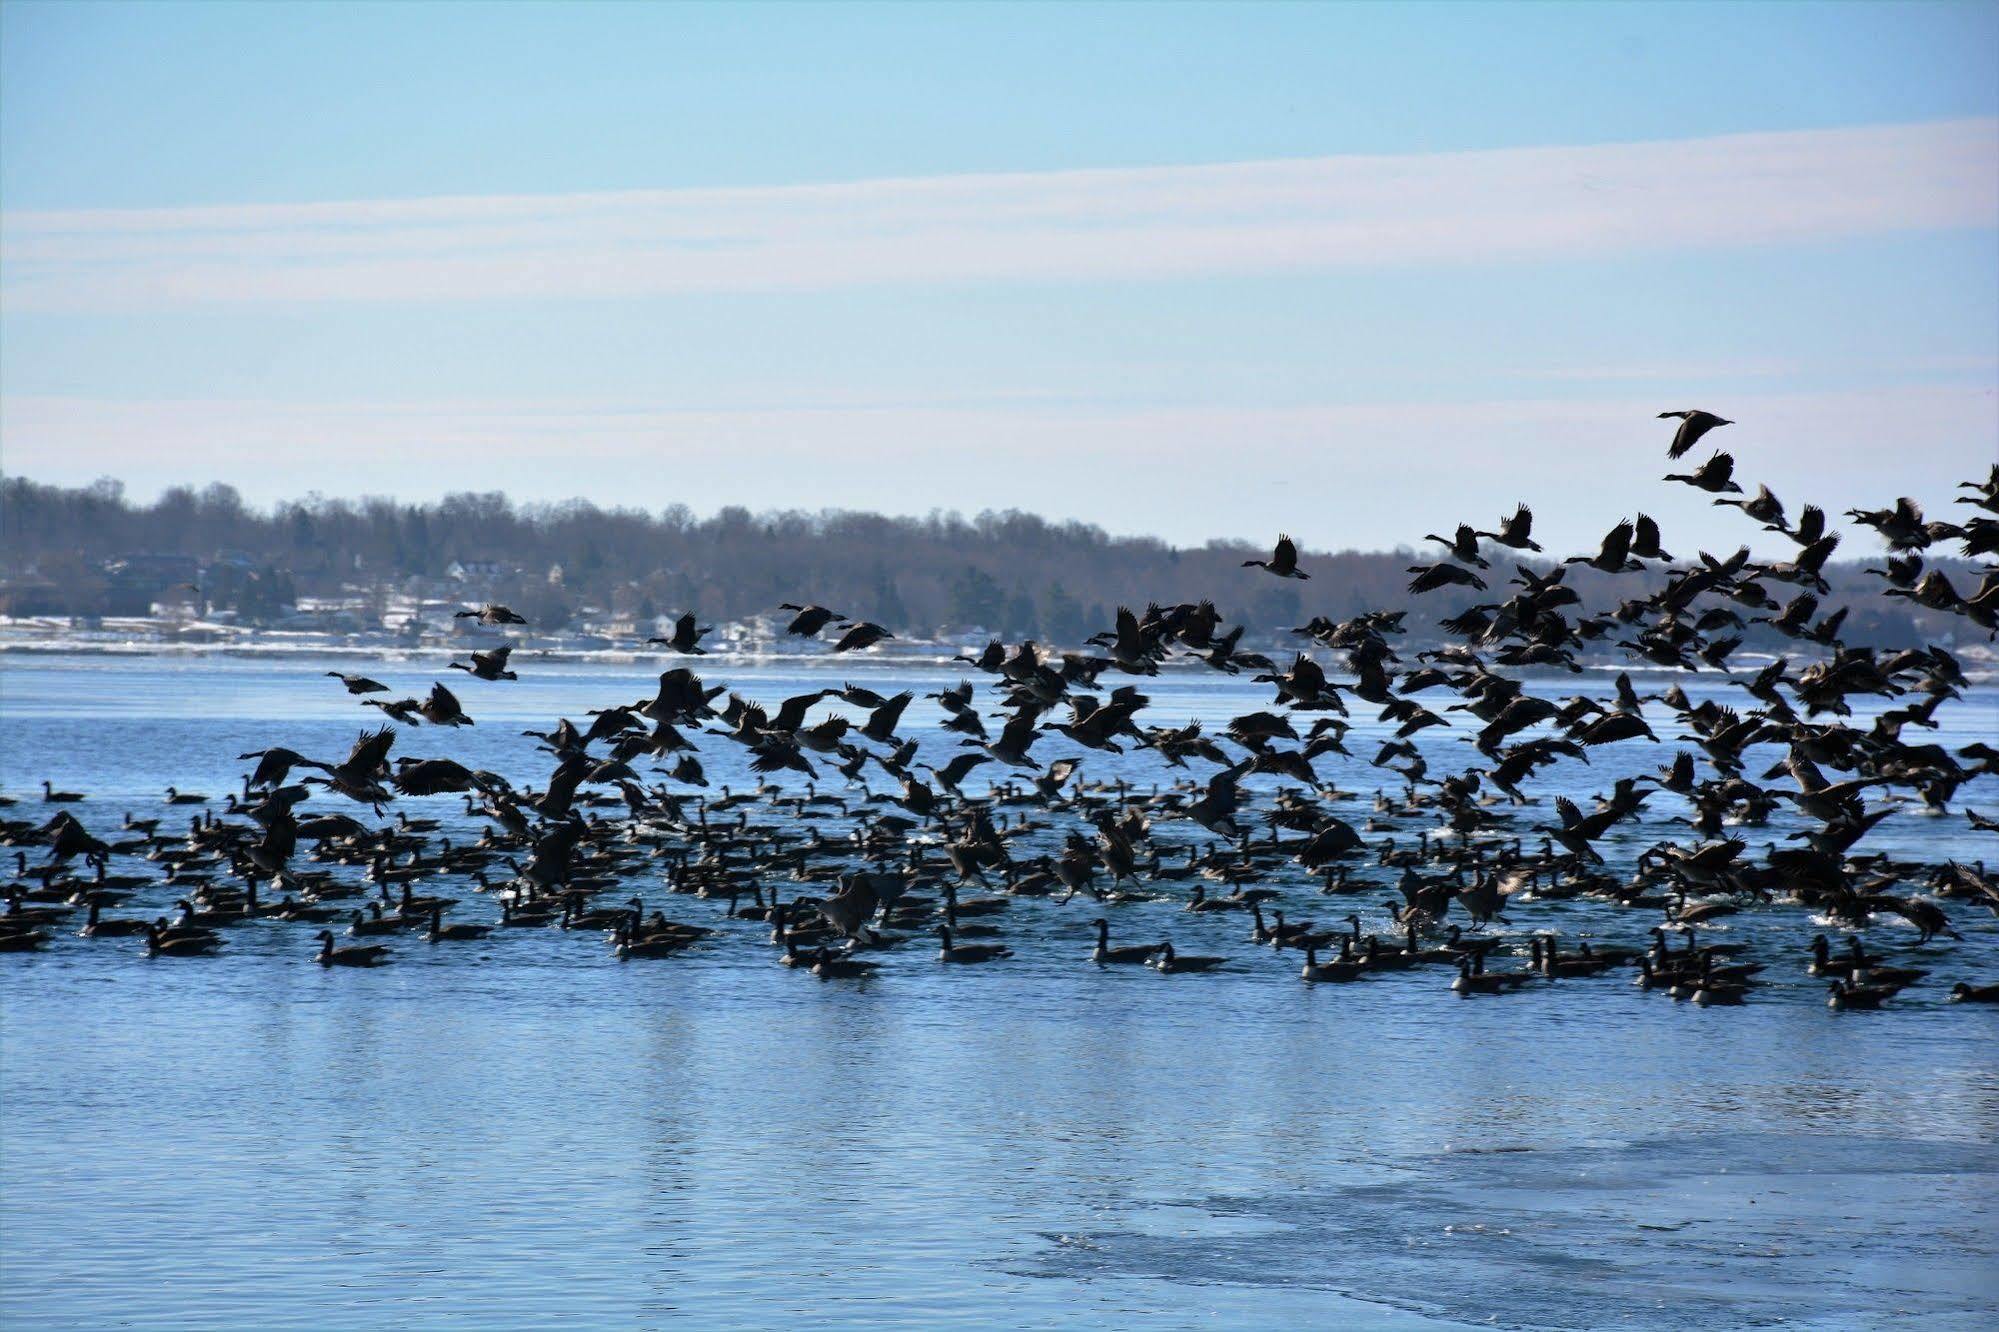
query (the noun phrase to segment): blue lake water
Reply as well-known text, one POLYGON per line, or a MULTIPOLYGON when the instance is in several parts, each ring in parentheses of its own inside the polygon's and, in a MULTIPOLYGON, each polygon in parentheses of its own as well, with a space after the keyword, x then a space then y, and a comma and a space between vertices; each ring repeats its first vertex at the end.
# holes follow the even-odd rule
MULTIPOLYGON (((1999 981, 1999 934, 1990 915, 1949 903, 1962 943, 1877 923, 1867 944, 1933 971, 1881 1013, 1832 1013, 1801 963, 1817 924, 1795 906, 1754 907, 1710 932, 1747 943, 1774 983, 1741 1009, 1698 1010, 1614 978, 1537 985, 1506 998, 1460 1000, 1434 968, 1323 988, 1300 983, 1297 954, 1252 946, 1241 916, 1186 914, 1175 900, 1112 909, 1116 934, 1233 958, 1203 977, 1087 965, 1092 904, 1019 899, 1003 915, 1014 958, 983 968, 941 967, 923 944, 889 952, 872 981, 828 984, 779 966, 764 931, 652 880, 629 886, 674 918, 722 928, 717 938, 670 962, 617 962, 596 933, 512 929, 468 946, 396 939, 393 965, 359 972, 311 966, 313 926, 262 921, 233 930, 220 957, 148 962, 132 941, 61 937, 43 954, 0 956, 0 1323, 21 1327, 771 1326, 1270 1327, 1977 1327, 1999 1320, 1999 1010, 1944 1002, 1952 980, 1999 981)), ((77 815, 106 836, 124 814, 166 818, 165 785, 223 796, 247 768, 236 755, 275 743, 331 758, 377 718, 321 672, 363 668, 410 694, 447 678, 479 723, 468 731, 403 730, 396 753, 450 755, 524 781, 547 772, 521 728, 651 694, 655 667, 519 661, 520 682, 488 685, 418 663, 37 655, 0 660, 0 774, 17 818, 44 819, 40 781, 89 793, 77 815)), ((1653 713, 1666 745, 1628 744, 1545 773, 1516 828, 1549 819, 1548 795, 1588 795, 1672 755, 1670 718, 1653 713)), ((1194 673, 1143 681, 1154 724, 1197 715, 1216 723, 1270 701, 1264 687, 1194 673)), ((1657 913, 1551 900, 1517 904, 1502 930, 1640 942, 1657 913)), ((1992 858, 1992 835, 1906 810, 1878 827, 1865 847, 1926 860, 1992 858)), ((1290 914, 1385 926, 1390 873, 1361 863, 1383 891, 1327 899, 1307 875, 1278 876, 1290 914)), ((707 677, 770 703, 843 677, 818 664, 700 665, 707 677)), ((1684 804, 1663 793, 1602 843, 1614 869, 1681 826, 1684 804)), ((1382 732, 1360 707, 1349 760, 1319 764, 1364 810, 1384 775, 1366 764, 1382 732)), ((1941 714, 1946 745, 1999 736, 1999 690, 1985 688, 1941 714)), ((955 682, 936 666, 840 663, 882 693, 955 682)), ((461 839, 477 835, 458 796, 397 802, 461 839)), ((1089 755, 1084 776, 1170 780, 1148 755, 1089 755)), ((712 781, 750 787, 735 745, 710 737, 701 751, 712 781)), ((902 724, 940 764, 952 743, 923 703, 902 724)), ((427 880, 422 889, 465 897, 458 919, 492 920, 498 907, 462 882, 427 880)), ((1456 731, 1424 737, 1439 769, 1464 762, 1456 731)), ((1959 803, 1999 814, 1999 780, 1968 785, 1959 803)), ((1209 840, 1190 823, 1160 822, 1163 846, 1209 840)), ((1798 827, 1785 815, 1745 834, 1758 846, 1798 827)), ((1038 758, 1081 752, 1049 736, 1038 758)), ((1606 690, 1594 676, 1545 688, 1606 690)))

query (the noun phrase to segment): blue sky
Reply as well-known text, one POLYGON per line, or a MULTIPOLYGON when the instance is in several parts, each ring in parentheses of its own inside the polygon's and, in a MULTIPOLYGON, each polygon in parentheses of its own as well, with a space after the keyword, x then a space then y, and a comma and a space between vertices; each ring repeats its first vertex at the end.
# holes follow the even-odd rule
POLYGON ((712 507, 1026 508, 1189 541, 1291 530, 1316 547, 1387 546, 1528 498, 1558 544, 1587 545, 1638 498, 1690 544, 1731 542, 1741 530, 1695 496, 1658 492, 1662 408, 1704 405, 1739 420, 1721 439, 1793 504, 1943 495, 1999 449, 1999 6, 1008 6, 56 5, 0 6, 0 466, 48 481, 121 475, 142 495, 176 481, 232 480, 253 498, 503 488, 519 497, 712 507))

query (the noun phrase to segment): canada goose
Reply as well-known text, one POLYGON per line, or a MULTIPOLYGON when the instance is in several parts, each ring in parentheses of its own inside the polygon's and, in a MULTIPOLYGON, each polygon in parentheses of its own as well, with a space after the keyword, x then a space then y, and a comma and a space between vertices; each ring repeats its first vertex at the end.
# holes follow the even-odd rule
POLYGON ((1109 921, 1103 917, 1091 922, 1097 932, 1096 944, 1090 955, 1090 960, 1099 965, 1126 964, 1146 964, 1159 949, 1159 945, 1132 945, 1112 947, 1109 942, 1109 921))
POLYGON ((1877 1010, 1896 994, 1900 987, 1888 985, 1875 986, 1867 985, 1857 985, 1849 979, 1834 981, 1830 984, 1828 1006, 1835 1010, 1877 1010))
POLYGON ((1734 423, 1712 413, 1698 409, 1686 409, 1658 413, 1658 419, 1679 419, 1680 423, 1667 452, 1668 460, 1677 460, 1687 454, 1709 431, 1734 423))
POLYGON ((692 945, 691 940, 675 937, 658 937, 634 938, 626 926, 620 926, 613 936, 613 950, 621 958, 638 958, 659 959, 675 957, 692 945))
POLYGON ((1218 956, 1179 955, 1170 941, 1163 941, 1158 947, 1152 966, 1163 974, 1195 973, 1211 971, 1224 965, 1229 959, 1218 956))
POLYGON ((1323 983, 1343 983, 1359 979, 1367 965, 1364 961, 1353 957, 1350 945, 1343 939, 1339 959, 1322 964, 1317 961, 1317 944, 1305 944, 1305 959, 1300 975, 1305 981, 1323 983))
POLYGON ((629 913, 624 928, 632 940, 676 940, 683 944, 691 944, 713 936, 715 931, 709 928, 668 920, 656 910, 649 920, 643 916, 643 900, 637 896, 628 900, 629 913))
POLYGON ((1535 552, 1543 551, 1541 545, 1531 539, 1533 516, 1527 505, 1522 503, 1517 505, 1514 514, 1502 520, 1497 531, 1477 531, 1474 536, 1513 548, 1535 552))
POLYGON ((86 797, 81 793, 66 791, 55 791, 48 779, 41 782, 44 792, 43 803, 75 803, 83 801, 86 797))
POLYGON ((361 695, 374 692, 385 692, 388 686, 362 675, 342 673, 338 671, 328 671, 324 674, 329 677, 339 679, 350 695, 361 695))
POLYGON ((464 923, 442 924, 442 907, 434 906, 430 909, 429 926, 426 937, 430 943, 472 941, 485 938, 491 931, 491 927, 485 925, 464 923))
POLYGON ((421 725, 424 717, 422 701, 412 698, 406 698, 401 700, 389 701, 370 699, 364 701, 364 705, 379 709, 387 716, 406 725, 413 726, 421 725))
POLYGON ((1242 561, 1242 567, 1257 567, 1281 578, 1307 580, 1311 576, 1298 569, 1298 552, 1295 542, 1287 535, 1280 534, 1275 546, 1273 554, 1269 559, 1251 559, 1242 561))
POLYGON ((1917 983, 1929 974, 1927 969, 1896 967, 1871 967, 1852 971, 1845 979, 1852 984, 1864 986, 1903 988, 1917 983))
MULTIPOLYGON (((1302 946, 1312 939, 1313 921, 1288 922, 1281 908, 1274 912, 1275 925, 1266 927, 1261 910, 1261 900, 1253 900, 1251 906, 1253 924, 1250 941, 1268 944, 1274 948, 1281 949, 1287 946, 1302 946)), ((1322 946, 1328 940, 1320 939, 1322 946)))
POLYGON ((864 650, 882 641, 892 639, 896 636, 880 625, 868 622, 851 625, 834 645, 833 651, 837 653, 864 650))
POLYGON ((1417 576, 1410 580, 1407 589, 1412 595, 1420 595, 1448 586, 1466 586, 1482 591, 1488 586, 1484 580, 1463 566, 1455 564, 1438 564, 1427 566, 1409 566, 1406 571, 1417 576))
POLYGON ((839 937, 854 938, 859 937, 859 926, 854 934, 847 934, 827 924, 819 923, 807 925, 794 923, 780 919, 770 933, 770 943, 788 946, 814 947, 839 937))
POLYGON ((820 946, 810 968, 812 974, 823 980, 838 978, 863 979, 873 975, 877 969, 877 965, 870 961, 832 953, 826 946, 820 946))
POLYGON ((545 904, 526 904, 510 900, 502 900, 501 926, 512 928, 546 928, 556 921, 556 910, 545 904))
POLYGON ((317 783, 358 802, 379 807, 390 799, 390 793, 381 786, 380 779, 385 773, 387 755, 395 740, 396 731, 386 726, 371 732, 363 731, 351 748, 347 757, 336 765, 317 763, 313 764, 327 774, 322 778, 306 778, 305 783, 317 783))
POLYGON ((1398 949, 1391 950, 1383 946, 1377 937, 1371 934, 1365 940, 1360 960, 1369 971, 1407 970, 1421 964, 1425 960, 1416 949, 1398 949))
POLYGON ((456 696, 442 684, 434 682, 429 693, 417 709, 424 719, 434 725, 452 727, 474 724, 473 719, 464 713, 456 696))
POLYGON ((223 941, 212 935, 187 933, 171 934, 154 921, 145 931, 147 941, 146 950, 149 957, 188 957, 209 955, 223 941))
POLYGON ((1425 539, 1442 543, 1454 558, 1462 563, 1482 570, 1490 568, 1490 563, 1479 554, 1478 535, 1468 524, 1460 524, 1453 536, 1447 537, 1431 533, 1425 539))
POLYGON ((386 917, 382 915, 380 904, 371 902, 369 906, 372 916, 366 915, 360 910, 353 911, 347 932, 350 936, 359 937, 388 935, 397 933, 408 927, 409 922, 400 918, 386 917))
POLYGON ((330 905, 320 906, 297 901, 288 895, 272 906, 272 915, 287 921, 321 924, 329 923, 341 918, 346 912, 344 908, 330 905))
POLYGON ((1692 1002, 1699 1007, 1722 1006, 1740 1006, 1746 1002, 1748 987, 1741 985, 1730 985, 1717 982, 1701 984, 1692 994, 1692 1002))
POLYGON ((525 625, 529 622, 523 617, 506 606, 498 604, 490 604, 477 609, 462 609, 454 612, 454 618, 475 618, 479 623, 489 626, 525 625))
POLYGON ((1611 960, 1600 958, 1563 958, 1558 955, 1558 945, 1555 938, 1535 935, 1530 943, 1530 968, 1549 978, 1577 978, 1601 975, 1615 965, 1611 960))
POLYGON ((8 891, 7 898, 8 904, 4 919, 5 923, 25 926, 60 923, 72 914, 72 908, 65 906, 51 906, 29 907, 23 905, 24 897, 20 891, 8 891))
POLYGON ((997 944, 980 944, 954 945, 951 932, 947 925, 939 925, 935 931, 940 940, 939 960, 948 963, 972 964, 1012 957, 1012 951, 1008 946, 997 944))
POLYGON ((1742 494, 1742 487, 1732 480, 1733 458, 1725 452, 1716 452, 1700 467, 1690 474, 1668 474, 1664 479, 1670 481, 1678 481, 1711 493, 1742 494))
POLYGON ((698 626, 696 616, 690 612, 678 618, 675 623, 673 634, 669 637, 651 637, 646 640, 648 644, 662 645, 679 654, 706 655, 707 650, 699 645, 699 639, 712 631, 712 626, 698 626))
POLYGON ((321 930, 316 937, 322 944, 314 960, 323 967, 343 966, 348 967, 372 967, 387 962, 391 949, 383 945, 335 947, 334 936, 330 930, 321 930))
POLYGON ((168 786, 166 790, 167 804, 176 806, 199 805, 208 803, 208 796, 178 791, 174 786, 168 786))
POLYGON ((1957 982, 1951 987, 1950 1002, 1999 1003, 1999 983, 1979 985, 1974 985, 1964 982, 1957 982))
POLYGON ((558 922, 560 928, 567 930, 613 930, 626 923, 629 916, 629 907, 579 909, 574 896, 564 897, 561 913, 558 922))
MULTIPOLYGON (((402 917, 420 922, 433 913, 452 909, 459 904, 456 899, 432 895, 418 895, 414 893, 410 879, 400 879, 402 890, 397 905, 398 912, 402 917)), ((383 884, 384 901, 387 896, 387 884, 383 884)))
POLYGON ((79 931, 81 937, 128 937, 147 933, 154 928, 151 922, 135 918, 103 918, 100 913, 100 904, 94 901, 89 906, 87 922, 79 931))
POLYGON ((1190 900, 1184 905, 1183 910, 1193 913, 1209 913, 1249 909, 1253 904, 1240 899, 1227 897, 1211 898, 1207 896, 1203 885, 1197 883, 1193 886, 1190 900))
POLYGON ((181 911, 177 923, 181 926, 215 927, 238 924, 250 918, 251 913, 247 906, 242 904, 222 905, 199 909, 188 898, 180 898, 173 904, 181 911))
POLYGON ((469 664, 455 661, 448 663, 449 668, 462 670, 479 679, 489 681, 509 681, 518 679, 517 673, 507 668, 508 658, 513 649, 510 644, 485 651, 474 651, 470 653, 469 664))
POLYGON ((1419 947, 1416 922, 1404 921, 1404 943, 1401 955, 1417 965, 1434 965, 1445 964, 1455 966, 1467 953, 1458 945, 1459 927, 1452 926, 1445 945, 1427 948, 1419 947))
POLYGON ((1811 959, 1807 966, 1807 973, 1816 977, 1834 976, 1845 977, 1856 971, 1879 964, 1883 959, 1878 955, 1865 952, 1857 936, 1848 935, 1847 950, 1838 958, 1832 956, 1827 936, 1821 933, 1814 936, 1810 945, 1811 959))
POLYGON ((1478 958, 1466 956, 1459 959, 1459 974, 1450 987, 1462 996, 1477 994, 1501 994, 1520 988, 1535 978, 1530 972, 1487 972, 1477 966, 1478 958))
POLYGON ((780 609, 791 610, 797 613, 786 628, 786 634, 807 637, 815 637, 830 624, 846 622, 850 617, 821 606, 786 602, 780 604, 780 609))
POLYGON ((960 921, 958 909, 947 901, 945 911, 944 923, 952 932, 954 938, 969 939, 991 938, 1000 936, 1002 932, 998 925, 974 921, 969 923, 960 921))

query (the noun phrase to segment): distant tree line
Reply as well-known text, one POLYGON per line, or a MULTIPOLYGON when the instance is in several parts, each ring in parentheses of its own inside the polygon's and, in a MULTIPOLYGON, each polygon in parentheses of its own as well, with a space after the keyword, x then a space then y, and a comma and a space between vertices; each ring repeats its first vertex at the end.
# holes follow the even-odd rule
MULTIPOLYGON (((480 591, 511 603, 544 629, 562 628, 588 607, 645 620, 690 610, 711 622, 770 612, 782 601, 814 602, 912 634, 981 627, 996 634, 1072 646, 1111 624, 1116 609, 1213 597, 1226 619, 1266 641, 1318 614, 1340 619, 1371 609, 1408 609, 1407 625, 1417 636, 1476 602, 1502 599, 1513 553, 1498 550, 1489 593, 1457 587, 1411 598, 1407 566, 1437 558, 1433 552, 1307 552, 1310 582, 1280 581, 1240 568, 1243 559, 1269 550, 1234 541, 1180 549, 1151 537, 1112 537, 1096 526, 1011 511, 902 517, 844 511, 755 513, 733 505, 703 519, 678 504, 657 512, 587 503, 516 504, 500 493, 455 494, 433 504, 312 497, 259 511, 226 484, 170 488, 149 504, 133 503, 115 479, 69 489, 16 477, 0 482, 0 555, 9 576, 33 575, 83 596, 107 564, 136 556, 230 557, 245 573, 235 595, 257 598, 260 616, 274 595, 328 595, 447 577, 453 566, 478 568, 480 591)), ((1833 600, 1854 603, 1848 634, 1856 641, 1898 646, 1946 629, 1944 618, 1879 598, 1880 581, 1849 562, 1829 568, 1833 600)), ((1569 576, 1589 606, 1612 605, 1632 588, 1578 567, 1569 576)))

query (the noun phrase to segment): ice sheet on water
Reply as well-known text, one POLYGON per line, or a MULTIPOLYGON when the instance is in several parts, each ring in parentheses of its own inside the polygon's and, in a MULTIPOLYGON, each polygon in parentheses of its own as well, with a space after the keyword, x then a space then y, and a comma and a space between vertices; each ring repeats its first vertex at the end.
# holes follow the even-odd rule
POLYGON ((1885 1138, 1773 1135, 1699 1137, 1551 1150, 1465 1150, 1385 1164, 1370 1181, 1334 1189, 1261 1197, 1222 1197, 1161 1203, 1174 1210, 1192 1207, 1229 1226, 1188 1226, 1174 1233, 1141 1217, 1124 1228, 1066 1236, 1037 1259, 1032 1274, 1075 1279, 1140 1276, 1179 1282, 1316 1287, 1441 1318, 1500 1327, 1580 1329, 1715 1326, 1847 1327, 1893 1319, 1945 1327, 1992 1326, 1999 1315, 1999 1148, 1885 1138))

